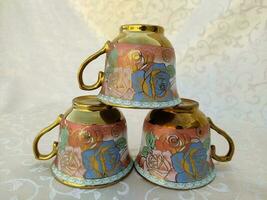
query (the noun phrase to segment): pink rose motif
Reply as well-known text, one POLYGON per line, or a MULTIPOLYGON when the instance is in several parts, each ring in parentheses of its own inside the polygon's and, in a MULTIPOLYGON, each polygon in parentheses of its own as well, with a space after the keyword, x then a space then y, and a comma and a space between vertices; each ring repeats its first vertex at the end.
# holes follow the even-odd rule
POLYGON ((85 170, 82 163, 81 152, 80 148, 74 148, 70 146, 67 146, 64 151, 61 151, 58 155, 58 160, 57 165, 59 170, 70 176, 79 177, 79 178, 83 178, 83 173, 84 175, 85 170))
POLYGON ((164 179, 170 181, 175 181, 176 172, 175 171, 172 166, 171 157, 171 153, 167 151, 166 152, 162 152, 157 150, 154 150, 148 154, 144 162, 144 170, 146 170, 153 176, 155 176, 161 179, 164 179))
POLYGON ((130 68, 116 67, 118 68, 114 68, 114 70, 107 78, 105 84, 105 93, 106 95, 110 95, 116 97, 123 97, 131 100, 134 94, 132 93, 134 92, 131 88, 131 81, 129 77, 129 74, 131 74, 131 70, 130 68))

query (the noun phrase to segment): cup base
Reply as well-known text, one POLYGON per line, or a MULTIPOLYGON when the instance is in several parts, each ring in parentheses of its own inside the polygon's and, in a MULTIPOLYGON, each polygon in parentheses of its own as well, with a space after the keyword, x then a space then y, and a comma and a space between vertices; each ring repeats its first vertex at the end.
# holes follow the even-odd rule
POLYGON ((134 166, 136 170, 142 177, 151 182, 160 186, 172 189, 183 190, 195 189, 196 188, 202 187, 208 184, 214 180, 216 175, 214 170, 205 178, 201 180, 193 182, 187 183, 179 183, 168 181, 163 180, 150 175, 148 172, 139 167, 138 162, 137 164, 135 161, 134 166))
POLYGON ((163 108, 175 106, 181 103, 181 99, 179 98, 168 101, 161 102, 159 101, 149 101, 145 102, 129 100, 125 100, 118 98, 113 97, 104 95, 102 94, 98 94, 97 98, 102 102, 108 105, 119 107, 128 108, 141 108, 148 109, 159 108, 163 108))
POLYGON ((52 169, 52 173, 56 180, 65 185, 78 188, 85 189, 91 189, 105 187, 114 184, 118 182, 122 179, 129 175, 131 171, 133 168, 133 161, 131 161, 129 165, 123 170, 117 174, 113 175, 113 176, 97 179, 85 179, 74 177, 67 175, 58 169, 55 165, 56 164, 52 164, 51 171, 52 169))

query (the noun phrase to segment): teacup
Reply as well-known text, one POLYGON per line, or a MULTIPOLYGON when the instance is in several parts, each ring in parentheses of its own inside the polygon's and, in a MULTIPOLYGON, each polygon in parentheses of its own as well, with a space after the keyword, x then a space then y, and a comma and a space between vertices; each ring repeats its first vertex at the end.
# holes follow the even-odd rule
POLYGON ((175 58, 175 52, 170 42, 164 35, 164 29, 160 26, 136 24, 126 25, 121 26, 119 35, 111 42, 106 42, 104 46, 94 54, 88 57, 81 65, 78 74, 79 87, 84 90, 94 90, 101 86, 103 86, 97 98, 106 104, 120 107, 137 108, 160 108, 173 106, 179 104, 181 100, 178 95, 176 85, 175 58), (86 66, 92 61, 106 52, 106 57, 105 72, 100 71, 98 75, 98 79, 96 83, 92 85, 86 85, 83 80, 83 73, 86 66))
POLYGON ((182 99, 182 103, 174 107, 164 109, 152 110, 147 116, 144 122, 143 129, 143 136, 140 151, 135 161, 135 167, 138 173, 146 179, 161 186, 174 189, 191 189, 201 187, 211 182, 215 177, 214 165, 212 159, 223 162, 230 161, 234 152, 234 144, 232 139, 221 129, 214 124, 211 119, 206 117, 198 108, 198 102, 188 99, 182 99), (225 138, 229 145, 229 152, 224 156, 217 156, 214 145, 210 145, 210 129, 214 130, 225 138))
POLYGON ((52 172, 56 179, 62 183, 70 186, 82 188, 93 188, 106 186, 117 182, 129 174, 133 166, 133 162, 129 155, 127 143, 127 132, 126 121, 122 113, 117 109, 111 106, 106 105, 98 101, 95 96, 82 96, 74 99, 72 107, 64 115, 60 115, 53 123, 46 128, 40 131, 33 143, 33 149, 36 158, 40 160, 47 160, 55 156, 52 166, 52 172), (60 126, 59 140, 53 144, 53 149, 50 154, 45 155, 40 153, 38 148, 38 144, 41 137, 58 125, 60 126))

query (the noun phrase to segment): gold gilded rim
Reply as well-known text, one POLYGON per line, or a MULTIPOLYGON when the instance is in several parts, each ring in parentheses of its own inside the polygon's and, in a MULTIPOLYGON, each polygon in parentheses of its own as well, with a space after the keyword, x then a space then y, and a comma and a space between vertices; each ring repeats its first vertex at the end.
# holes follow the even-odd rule
POLYGON ((181 103, 175 106, 170 107, 166 108, 164 108, 162 109, 168 112, 175 113, 184 113, 184 112, 188 113, 192 113, 196 110, 198 109, 199 105, 199 103, 198 102, 191 99, 181 98, 181 103))
POLYGON ((92 111, 96 111, 106 109, 112 107, 112 106, 107 105, 98 100, 96 95, 87 95, 85 96, 81 96, 74 98, 72 102, 73 102, 73 108, 79 109, 81 110, 92 111))
POLYGON ((149 32, 164 33, 164 28, 160 26, 156 25, 139 24, 125 24, 127 25, 123 25, 120 27, 120 31, 122 32, 125 31, 140 32, 144 32, 148 31, 149 32))
POLYGON ((190 99, 185 98, 181 98, 181 100, 182 100, 180 104, 175 107, 178 107, 184 109, 190 109, 199 107, 199 103, 197 101, 190 99))
POLYGON ((181 103, 177 105, 170 109, 174 109, 176 111, 187 110, 191 110, 195 109, 199 107, 199 103, 197 101, 190 99, 185 98, 181 98, 181 103))

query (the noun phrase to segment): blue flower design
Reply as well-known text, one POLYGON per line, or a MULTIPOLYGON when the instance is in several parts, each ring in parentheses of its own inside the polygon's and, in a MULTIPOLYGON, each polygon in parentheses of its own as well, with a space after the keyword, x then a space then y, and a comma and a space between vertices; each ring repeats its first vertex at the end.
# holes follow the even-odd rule
POLYGON ((146 96, 143 90, 143 87, 142 86, 144 81, 145 75, 145 71, 141 70, 137 71, 132 74, 132 86, 135 92, 134 96, 134 100, 139 101, 140 101, 144 100, 146 96))
POLYGON ((151 83, 152 80, 152 95, 158 97, 163 97, 166 93, 169 88, 170 84, 170 76, 167 71, 167 69, 164 63, 154 63, 151 67, 152 72, 150 73, 150 77, 145 81, 151 83))
POLYGON ((153 63, 147 71, 143 70, 139 70, 133 73, 132 76, 132 86, 135 92, 134 99, 134 100, 141 101, 152 99, 163 98, 164 101, 169 101, 172 96, 169 91, 170 83, 170 78, 171 78, 169 74, 165 64, 163 63, 153 63))
POLYGON ((117 148, 115 143, 112 139, 108 141, 104 141, 98 146, 92 149, 89 149, 83 152, 82 155, 83 164, 86 170, 84 177, 87 179, 101 178, 114 175, 121 171, 122 170, 122 166, 120 160, 120 155, 119 148, 117 148))
POLYGON ((171 156, 172 163, 174 168, 177 173, 176 178, 176 182, 183 183, 191 182, 202 179, 202 178, 206 177, 209 171, 209 169, 207 159, 207 151, 204 147, 202 143, 199 141, 195 143, 192 143, 187 151, 185 151, 179 152, 171 156))

